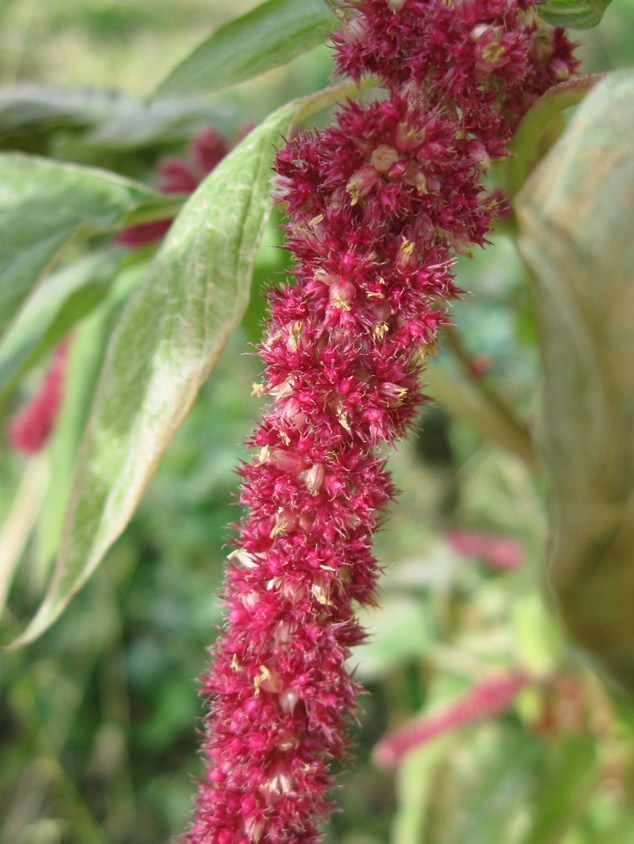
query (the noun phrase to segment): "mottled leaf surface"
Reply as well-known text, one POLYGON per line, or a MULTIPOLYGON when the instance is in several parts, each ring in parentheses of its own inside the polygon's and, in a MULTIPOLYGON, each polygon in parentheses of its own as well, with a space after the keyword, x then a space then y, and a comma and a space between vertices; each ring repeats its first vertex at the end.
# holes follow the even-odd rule
POLYGON ((107 295, 119 258, 115 251, 103 251, 88 256, 53 273, 43 281, 29 298, 15 321, 0 344, 0 396, 13 387, 23 378, 24 374, 60 341, 76 322, 96 306, 107 295))
POLYGON ((47 449, 52 482, 44 500, 37 524, 36 545, 37 570, 43 573, 44 586, 61 540, 65 512, 71 488, 73 473, 82 436, 91 407, 109 339, 125 302, 141 281, 147 261, 126 267, 115 273, 107 295, 89 316, 83 319, 73 334, 65 379, 63 403, 47 449))
POLYGON ((111 230, 127 222, 136 222, 147 216, 155 218, 174 206, 174 197, 163 196, 139 183, 127 180, 109 172, 15 153, 0 154, 0 337, 12 321, 26 298, 63 248, 75 237, 84 237, 111 230))
POLYGON ((623 686, 634 692, 634 332, 634 73, 629 71, 612 74, 594 88, 578 110, 566 132, 531 177, 517 199, 521 251, 532 272, 539 318, 544 370, 543 415, 540 440, 543 457, 550 474, 553 498, 549 575, 563 617, 570 631, 623 686))
POLYGON ((48 595, 19 643, 30 641, 48 627, 93 571, 115 539, 122 532, 170 440, 185 419, 197 393, 246 309, 253 266, 270 207, 268 189, 275 144, 288 130, 302 102, 289 104, 273 114, 228 155, 191 197, 170 230, 139 289, 126 308, 110 344, 78 460, 60 551, 48 595))

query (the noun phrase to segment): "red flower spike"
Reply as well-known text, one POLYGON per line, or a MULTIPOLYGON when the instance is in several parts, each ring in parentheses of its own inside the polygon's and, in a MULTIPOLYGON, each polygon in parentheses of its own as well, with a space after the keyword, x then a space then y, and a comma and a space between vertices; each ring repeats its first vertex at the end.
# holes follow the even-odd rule
POLYGON ((379 767, 392 769, 397 767, 405 755, 446 732, 467 724, 477 722, 501 713, 509 709, 518 693, 531 682, 530 677, 518 668, 505 674, 494 675, 483 680, 460 697, 436 712, 389 735, 376 745, 373 756, 375 762, 379 767))
MULTIPOLYGON (((449 299, 458 295, 451 270, 456 251, 485 244, 496 207, 479 180, 492 161, 503 158, 512 129, 533 100, 563 73, 556 59, 573 72, 576 66, 562 32, 538 28, 529 0, 355 0, 349 4, 354 15, 333 39, 338 70, 356 79, 370 72, 382 76, 388 96, 368 104, 349 103, 339 110, 332 128, 296 135, 278 153, 272 183, 274 198, 287 204, 286 245, 293 257, 293 283, 270 291, 266 337, 257 351, 266 369, 254 392, 272 397, 263 419, 249 440, 254 456, 240 467, 245 512, 230 559, 224 594, 227 621, 213 650, 214 659, 201 687, 209 699, 204 750, 208 772, 198 795, 193 821, 183 840, 186 844, 317 844, 320 825, 332 808, 327 796, 334 784, 328 763, 348 758, 347 727, 359 689, 344 668, 352 647, 365 638, 353 612, 356 604, 374 604, 379 567, 372 553, 372 537, 394 492, 384 459, 384 447, 403 437, 424 400, 418 375, 426 352, 434 347, 449 299)), ((477 711, 491 700, 471 702, 477 711)))
POLYGON ((504 571, 514 570, 520 565, 523 553, 521 544, 511 537, 497 536, 478 532, 457 530, 449 532, 447 539, 451 547, 460 554, 480 558, 494 568, 504 571))
POLYGON ((9 442, 14 449, 25 454, 33 454, 44 448, 54 427, 62 400, 65 375, 71 339, 67 338, 59 344, 53 355, 49 368, 44 378, 39 392, 10 422, 8 432, 9 442))
POLYGON ((225 156, 229 152, 229 148, 224 138, 214 129, 210 128, 200 133, 193 141, 189 149, 189 157, 202 179, 214 169, 225 156))

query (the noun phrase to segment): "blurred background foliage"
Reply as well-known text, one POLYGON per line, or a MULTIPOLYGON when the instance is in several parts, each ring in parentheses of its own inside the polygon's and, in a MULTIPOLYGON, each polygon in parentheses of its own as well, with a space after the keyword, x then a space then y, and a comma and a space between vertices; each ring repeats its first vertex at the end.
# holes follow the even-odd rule
MULTIPOLYGON (((390 460, 401 494, 377 540, 377 554, 386 568, 380 609, 365 613, 370 639, 354 654, 352 666, 367 689, 354 735, 357 763, 344 773, 335 799, 344 811, 333 818, 325 839, 330 844, 629 844, 634 840, 634 709, 603 683, 560 633, 543 585, 548 489, 533 464, 526 432, 536 414, 540 369, 535 318, 525 271, 511 239, 502 227, 491 250, 459 261, 460 285, 469 292, 452 310, 454 324, 430 375, 430 392, 449 399, 425 408, 415 433, 390 460), (455 699, 493 673, 517 667, 532 677, 505 713, 442 734, 406 756, 394 774, 372 763, 372 749, 386 733, 455 699), (505 540, 503 556, 464 541, 465 531, 505 540), (491 404, 515 432, 498 444, 490 425, 491 404)), ((221 618, 219 592, 238 482, 234 469, 244 454, 243 441, 259 412, 258 399, 248 397, 259 370, 248 344, 258 339, 262 305, 257 297, 168 451, 128 529, 59 622, 33 646, 0 656, 0 844, 157 844, 172 839, 185 825, 193 788, 191 776, 201 776, 196 728, 202 712, 195 681, 205 667, 206 649, 221 618)), ((0 145, 110 168, 152 183, 158 158, 181 153, 198 131, 212 124, 231 140, 282 102, 327 85, 331 66, 327 47, 214 98, 149 106, 142 99, 213 29, 256 4, 242 0, 0 0, 0 145), (15 107, 16 86, 37 85, 30 107, 15 107)), ((22 629, 41 599, 51 564, 46 518, 64 482, 55 436, 46 452, 28 460, 12 452, 0 434, 0 534, 22 558, 0 626, 1 641, 8 642, 22 629)), ((579 35, 586 72, 634 65, 634 0, 615 0, 598 28, 579 35)), ((256 266, 256 283, 261 286, 285 269, 274 215, 256 266)), ((44 359, 19 386, 0 399, 1 428, 42 379, 44 359)), ((92 359, 99 360, 109 329, 87 321, 79 329, 90 337, 92 359)), ((133 261, 143 267, 149 252, 141 250, 133 261)), ((80 366, 74 377, 91 380, 80 366)))

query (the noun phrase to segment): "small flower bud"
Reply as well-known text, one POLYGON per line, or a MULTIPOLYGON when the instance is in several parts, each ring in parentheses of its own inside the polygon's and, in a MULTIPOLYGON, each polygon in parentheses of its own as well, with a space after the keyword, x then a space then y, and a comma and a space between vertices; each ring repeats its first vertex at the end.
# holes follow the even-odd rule
POLYGON ((332 305, 339 310, 347 311, 351 310, 350 305, 355 295, 355 287, 349 282, 344 280, 340 280, 329 287, 329 298, 332 305))
POLYGON ((277 513, 274 525, 269 537, 274 538, 293 530, 297 527, 297 518, 293 512, 287 508, 277 513))
POLYGON ((279 693, 278 697, 281 709, 284 714, 292 715, 299 700, 299 692, 293 689, 284 689, 279 693))
POLYGON ((352 205, 356 205, 359 199, 370 193, 376 183, 378 178, 378 174, 375 168, 370 165, 365 165, 360 168, 351 176, 346 185, 346 192, 352 197, 352 205))
POLYGON ((304 327, 302 321, 297 321, 290 326, 288 334, 287 345, 288 352, 296 352, 303 343, 302 343, 304 336, 304 327))
POLYGON ((418 267, 418 260, 414 243, 403 238, 400 248, 397 254, 395 263, 397 267, 403 271, 415 269, 418 267))
POLYGON ((246 818, 245 823, 245 831, 250 841, 254 842, 254 844, 258 844, 264 831, 265 825, 264 820, 258 819, 252 817, 250 818, 246 818))
POLYGON ((282 471, 297 477, 304 468, 304 463, 301 457, 294 451, 290 449, 280 448, 275 448, 270 451, 268 459, 271 464, 282 471))
POLYGON ((290 628, 289 624, 285 621, 280 621, 275 629, 274 636, 276 643, 281 644, 288 644, 291 640, 291 635, 290 628))
POLYGON ((289 793, 293 790, 294 782, 291 772, 287 764, 282 760, 278 760, 271 768, 268 789, 272 796, 278 798, 289 793))
POLYGON ((274 396, 276 400, 287 398, 292 395, 294 380, 291 375, 276 387, 271 389, 271 392, 274 396))
POLYGON ((548 62, 553 55, 554 49, 552 31, 544 28, 540 28, 534 33, 529 53, 530 59, 539 66, 542 66, 548 62))
POLYGON ((253 612, 259 603, 260 599, 258 592, 251 591, 242 596, 242 602, 246 609, 253 612))
POLYGON ((406 167, 404 172, 401 178, 404 183, 417 189, 418 193, 423 194, 427 192, 427 181, 422 169, 419 165, 410 162, 406 167))
POLYGON ((371 158, 371 164, 373 168, 379 172, 384 172, 389 171, 391 167, 399 161, 399 153, 394 148, 387 145, 381 144, 373 151, 371 158))
POLYGON ((299 738, 289 730, 284 728, 279 728, 277 735, 277 746, 280 751, 287 752, 294 750, 299 746, 299 738))
POLYGON ((245 567, 250 569, 257 568, 258 563, 255 557, 241 549, 236 549, 228 555, 228 560, 236 560, 245 567))
POLYGON ((405 152, 411 152, 419 147, 425 136, 425 130, 421 127, 414 127, 408 122, 403 121, 397 125, 394 135, 394 143, 396 148, 400 153, 405 152))
POLYGON ((274 694, 279 693, 283 688, 283 683, 279 676, 271 671, 266 665, 260 665, 260 674, 255 678, 254 683, 257 689, 274 694))
POLYGON ((481 142, 473 140, 469 144, 468 149, 470 157, 484 172, 488 171, 491 164, 491 158, 483 144, 481 142))
POLYGON ((317 495, 323 485, 325 476, 325 470, 323 464, 314 464, 306 473, 304 480, 307 487, 313 496, 317 495))
POLYGON ((560 59, 554 59, 549 63, 548 68, 552 77, 559 82, 566 81, 570 76, 570 71, 565 62, 560 59))
POLYGON ((323 572, 315 572, 313 583, 311 590, 313 595, 319 603, 325 606, 330 604, 330 588, 328 579, 323 572))

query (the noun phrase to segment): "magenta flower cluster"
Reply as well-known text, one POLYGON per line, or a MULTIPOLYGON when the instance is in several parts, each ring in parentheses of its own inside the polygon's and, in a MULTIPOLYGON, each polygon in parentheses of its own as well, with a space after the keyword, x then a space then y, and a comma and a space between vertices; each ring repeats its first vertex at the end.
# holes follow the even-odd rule
POLYGON ((34 454, 45 447, 56 423, 64 393, 64 384, 71 341, 70 337, 66 337, 58 346, 53 353, 50 364, 37 393, 10 421, 8 429, 8 438, 12 448, 24 454, 34 454))
POLYGON ((242 503, 247 508, 228 570, 224 597, 228 616, 202 689, 210 699, 204 750, 209 771, 200 786, 193 823, 183 839, 190 844, 294 844, 318 841, 320 825, 330 810, 331 762, 347 757, 347 727, 358 690, 345 668, 352 647, 364 639, 353 608, 373 602, 379 568, 372 552, 372 535, 394 491, 385 464, 385 445, 402 438, 423 400, 419 379, 423 356, 433 348, 449 299, 457 294, 451 269, 454 253, 484 242, 497 206, 480 182, 491 161, 502 157, 514 126, 535 97, 576 69, 564 33, 539 25, 527 0, 361 0, 350 4, 348 20, 333 39, 338 70, 358 81, 366 73, 380 76, 384 95, 367 104, 348 103, 337 113, 336 126, 292 139, 277 155, 274 196, 287 207, 287 246, 294 258, 294 283, 270 292, 266 339, 258 350, 266 371, 254 392, 271 396, 273 401, 252 438, 253 461, 242 466, 242 503))

